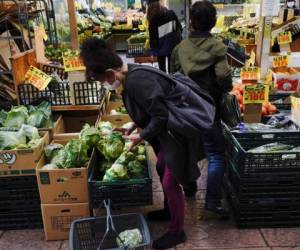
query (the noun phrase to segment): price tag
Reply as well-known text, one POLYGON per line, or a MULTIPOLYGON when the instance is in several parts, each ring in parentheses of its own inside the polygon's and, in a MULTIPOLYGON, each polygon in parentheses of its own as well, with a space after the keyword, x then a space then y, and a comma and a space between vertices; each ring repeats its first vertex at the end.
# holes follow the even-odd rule
POLYGON ((214 7, 217 9, 224 9, 224 4, 214 4, 214 7))
POLYGON ((82 61, 77 54, 73 56, 63 57, 64 68, 66 72, 77 71, 81 71, 85 70, 85 66, 84 66, 82 61))
POLYGON ((257 84, 255 85, 245 85, 244 88, 244 93, 243 98, 244 104, 261 104, 267 102, 269 97, 269 85, 257 84))
MULTIPOLYGON (((278 33, 276 37, 279 45, 288 44, 290 44, 292 41, 292 33, 289 31, 285 32, 278 33)), ((275 41, 275 38, 271 39, 273 40, 272 42, 274 45, 275 41)))
POLYGON ((245 67, 241 69, 241 73, 240 75, 242 80, 259 80, 260 78, 260 68, 258 67, 245 67))
POLYGON ((289 56, 285 55, 281 56, 277 56, 273 57, 273 63, 272 63, 274 68, 283 67, 287 67, 289 63, 289 58, 290 60, 289 56))
POLYGON ((32 66, 30 66, 29 70, 26 72, 25 77, 25 82, 29 83, 36 87, 36 88, 40 90, 44 90, 48 85, 52 79, 53 78, 42 71, 32 66))

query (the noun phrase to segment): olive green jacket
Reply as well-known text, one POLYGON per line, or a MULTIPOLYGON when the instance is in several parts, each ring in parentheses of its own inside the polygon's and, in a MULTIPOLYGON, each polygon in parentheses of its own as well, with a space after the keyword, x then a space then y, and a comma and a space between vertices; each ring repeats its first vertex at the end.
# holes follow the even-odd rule
POLYGON ((231 69, 227 61, 227 47, 220 41, 216 39, 209 33, 202 33, 192 32, 190 36, 179 44, 173 51, 171 61, 171 70, 173 73, 180 72, 188 76, 196 82, 203 88, 209 91, 216 101, 218 100, 222 93, 230 91, 232 88, 231 69))

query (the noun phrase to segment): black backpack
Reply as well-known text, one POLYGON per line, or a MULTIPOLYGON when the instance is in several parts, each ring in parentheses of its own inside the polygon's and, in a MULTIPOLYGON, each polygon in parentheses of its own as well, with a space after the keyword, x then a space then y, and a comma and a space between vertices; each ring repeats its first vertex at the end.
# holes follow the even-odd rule
POLYGON ((214 123, 215 115, 215 106, 213 98, 209 95, 207 91, 203 89, 196 83, 188 77, 180 73, 177 73, 169 75, 155 68, 148 66, 141 66, 139 67, 135 67, 131 72, 139 70, 149 71, 166 79, 172 85, 171 90, 167 93, 165 93, 165 102, 169 110, 168 124, 169 128, 182 133, 183 131, 188 132, 190 136, 193 136, 203 134, 203 129, 210 129, 214 123))

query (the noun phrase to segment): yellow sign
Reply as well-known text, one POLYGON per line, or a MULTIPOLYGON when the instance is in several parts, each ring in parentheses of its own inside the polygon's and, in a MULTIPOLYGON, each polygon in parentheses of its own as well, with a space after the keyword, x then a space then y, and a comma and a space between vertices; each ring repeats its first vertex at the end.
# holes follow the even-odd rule
POLYGON ((290 60, 289 56, 285 55, 281 56, 277 56, 273 57, 273 61, 272 63, 274 68, 281 67, 287 67, 289 63, 289 58, 290 60))
POLYGON ((25 77, 25 82, 28 83, 32 84, 34 86, 38 89, 40 90, 44 90, 48 85, 52 79, 53 78, 42 71, 32 66, 30 66, 29 70, 26 72, 25 77))
POLYGON ((276 43, 275 42, 275 39, 277 39, 279 45, 288 44, 290 44, 292 41, 292 33, 289 31, 285 32, 282 32, 277 34, 277 36, 272 38, 272 44, 276 43))
POLYGON ((241 69, 241 73, 240 76, 242 80, 259 80, 260 78, 260 68, 258 67, 245 67, 241 69))
POLYGON ((74 55, 76 56, 63 57, 64 68, 66 72, 77 71, 81 71, 85 70, 85 67, 82 61, 79 57, 80 56, 74 55))
POLYGON ((268 102, 269 96, 269 85, 257 84, 253 85, 245 85, 244 87, 244 91, 243 98, 244 104, 261 104, 267 102, 268 102))
POLYGON ((217 9, 224 9, 224 4, 214 4, 214 7, 217 9))

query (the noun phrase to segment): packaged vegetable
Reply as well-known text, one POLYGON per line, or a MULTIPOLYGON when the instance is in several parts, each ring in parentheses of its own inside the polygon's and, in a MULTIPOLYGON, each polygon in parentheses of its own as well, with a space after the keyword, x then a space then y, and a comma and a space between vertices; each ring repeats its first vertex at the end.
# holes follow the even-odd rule
POLYGON ((129 248, 133 248, 138 246, 142 244, 143 242, 143 238, 141 233, 139 229, 130 229, 132 230, 127 230, 122 232, 119 234, 119 238, 116 239, 118 246, 121 247, 125 248, 125 247, 129 248))

